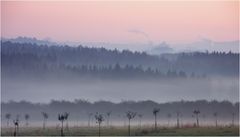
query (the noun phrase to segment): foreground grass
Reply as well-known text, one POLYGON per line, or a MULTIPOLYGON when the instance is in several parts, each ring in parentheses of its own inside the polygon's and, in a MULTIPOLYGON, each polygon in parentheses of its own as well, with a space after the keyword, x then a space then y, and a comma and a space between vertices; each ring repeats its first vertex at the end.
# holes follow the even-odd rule
MULTIPOLYGON (((152 128, 147 126, 142 128, 136 127, 132 127, 131 130, 131 135, 134 136, 239 136, 239 128, 238 126, 232 127, 198 127, 200 128, 195 127, 175 128, 174 127, 168 128, 161 127, 156 131, 152 128)), ((18 135, 21 136, 59 136, 60 134, 60 128, 53 127, 49 127, 44 130, 42 128, 38 127, 21 127, 20 126, 18 135)), ((72 127, 67 130, 66 128, 64 131, 64 135, 67 136, 98 136, 98 127, 72 127)), ((101 130, 101 135, 104 136, 127 136, 128 132, 127 127, 102 127, 101 130)), ((1 136, 12 136, 13 134, 13 128, 2 128, 1 132, 1 136)))

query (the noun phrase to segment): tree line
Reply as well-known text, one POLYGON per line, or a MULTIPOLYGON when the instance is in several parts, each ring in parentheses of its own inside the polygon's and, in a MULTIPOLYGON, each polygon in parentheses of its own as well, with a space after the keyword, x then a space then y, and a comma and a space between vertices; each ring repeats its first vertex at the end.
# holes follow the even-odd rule
MULTIPOLYGON (((153 126, 154 125, 153 131, 159 131, 159 114, 163 113, 165 118, 168 119, 168 123, 167 127, 170 127, 169 123, 173 116, 176 121, 174 122, 175 127, 178 128, 189 126, 188 124, 183 124, 182 120, 190 115, 195 119, 190 127, 200 127, 206 117, 210 117, 210 119, 214 119, 214 124, 216 127, 223 126, 217 123, 223 119, 222 115, 228 119, 229 121, 228 125, 233 127, 237 125, 239 110, 238 111, 239 103, 233 104, 229 102, 225 101, 220 102, 214 101, 208 102, 204 100, 194 101, 195 102, 187 101, 175 102, 160 104, 153 102, 156 105, 149 105, 150 101, 132 102, 112 103, 115 108, 117 104, 118 106, 124 103, 126 108, 121 115, 128 121, 126 125, 128 131, 128 135, 131 136, 131 120, 136 119, 139 121, 137 126, 141 129, 141 124, 142 119, 154 118, 153 126), (141 112, 141 109, 137 109, 133 107, 129 107, 125 104, 139 105, 148 106, 148 111, 141 112), (169 111, 164 109, 167 109, 162 105, 175 105, 179 106, 180 104, 184 104, 184 107, 169 111), (206 108, 203 107, 206 105, 210 105, 211 107, 218 107, 208 111, 211 113, 206 112, 206 108), (141 104, 145 102, 145 105, 141 104), (193 105, 190 108, 189 105, 193 105), (186 108, 189 109, 187 112, 186 108), (223 107, 220 109, 219 107, 223 107), (148 113, 148 115, 145 114, 148 113)), ((98 127, 98 135, 101 136, 101 127, 103 122, 107 122, 106 126, 110 127, 109 121, 112 120, 113 122, 116 118, 116 115, 119 116, 119 112, 110 107, 108 108, 105 107, 105 110, 96 104, 100 104, 105 102, 99 102, 92 103, 82 100, 76 100, 75 102, 57 101, 52 101, 49 105, 56 103, 58 103, 62 106, 61 111, 66 110, 66 112, 60 113, 60 109, 56 114, 52 115, 50 111, 45 109, 41 113, 42 116, 38 115, 40 117, 42 117, 43 124, 42 125, 43 130, 47 130, 46 129, 47 122, 51 116, 55 121, 59 120, 61 124, 60 129, 60 135, 64 137, 65 130, 69 131, 69 126, 68 122, 71 116, 74 112, 69 110, 66 106, 63 106, 63 102, 65 104, 69 103, 73 105, 87 104, 96 105, 99 109, 90 110, 93 112, 84 114, 86 116, 88 116, 88 127, 91 128, 90 121, 91 118, 95 118, 96 123, 98 127)), ((43 104, 33 104, 29 102, 9 102, 7 103, 3 103, 3 109, 2 116, 2 120, 7 120, 7 127, 9 127, 9 121, 13 119, 14 131, 13 136, 18 135, 19 129, 20 122, 23 123, 23 120, 20 120, 21 115, 16 111, 15 113, 8 110, 7 114, 5 108, 8 107, 19 106, 23 107, 27 105, 34 106, 43 106, 43 104), (17 114, 16 117, 11 114, 17 114)), ((29 120, 33 114, 27 113, 31 111, 24 111, 24 119, 26 123, 24 127, 29 127, 29 120)), ((83 110, 80 105, 79 109, 83 110)), ((105 103, 112 104, 110 102, 106 102, 105 103)), ((78 113, 82 118, 82 114, 78 113)), ((86 112, 90 112, 89 110, 86 112)))
POLYGON ((232 103, 228 101, 208 101, 204 100, 192 101, 180 101, 165 103, 158 103, 150 100, 142 101, 123 101, 119 103, 115 103, 108 101, 104 101, 90 102, 86 100, 64 101, 53 100, 49 103, 33 103, 25 101, 15 102, 17 101, 2 102, 2 112, 5 113, 7 112, 15 114, 23 113, 28 112, 33 115, 40 115, 41 112, 47 112, 52 115, 58 114, 60 112, 64 110, 67 112, 71 112, 72 115, 79 114, 84 114, 83 119, 88 119, 88 116, 85 114, 97 112, 103 113, 111 111, 117 113, 123 113, 129 110, 138 112, 142 114, 147 118, 151 117, 151 113, 150 115, 149 112, 152 108, 161 108, 161 112, 167 115, 169 113, 175 113, 176 111, 180 111, 184 117, 192 117, 191 113, 193 109, 199 108, 201 112, 206 114, 210 114, 214 111, 221 113, 223 117, 228 115, 228 113, 233 112, 238 113, 239 111, 238 106, 239 108, 239 102, 235 103, 232 103))
POLYGON ((127 50, 120 51, 116 49, 114 50, 110 50, 103 48, 93 48, 80 46, 76 47, 64 46, 58 45, 52 46, 42 45, 38 45, 30 43, 14 43, 7 41, 1 43, 1 62, 3 74, 7 73, 14 74, 23 73, 26 75, 29 73, 37 74, 38 73, 44 74, 48 71, 63 73, 64 69, 68 73, 76 72, 81 73, 103 76, 107 77, 116 75, 121 76, 131 76, 168 77, 187 77, 185 76, 194 77, 203 77, 215 75, 238 76, 239 60, 239 54, 234 53, 216 52, 209 53, 209 52, 180 53, 176 54, 170 54, 159 56, 153 56, 149 55, 144 52, 134 52, 127 50))

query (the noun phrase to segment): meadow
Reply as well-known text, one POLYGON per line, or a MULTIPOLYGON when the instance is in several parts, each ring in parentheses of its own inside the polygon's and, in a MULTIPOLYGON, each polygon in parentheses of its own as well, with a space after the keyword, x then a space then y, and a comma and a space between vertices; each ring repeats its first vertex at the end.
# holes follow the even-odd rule
MULTIPOLYGON (((217 127, 213 126, 195 127, 187 127, 187 126, 179 128, 175 127, 158 127, 156 131, 152 126, 142 126, 141 128, 138 126, 132 126, 130 135, 133 136, 239 136, 239 126, 221 126, 217 127)), ((44 131, 42 127, 19 127, 19 131, 17 135, 18 136, 60 136, 60 127, 55 127, 51 126, 53 127, 47 127, 44 131)), ((64 136, 98 136, 99 134, 97 125, 92 127, 69 127, 68 130, 65 126, 64 132, 64 136)), ((128 127, 126 126, 105 126, 101 127, 101 136, 128 136, 128 127)), ((1 136, 13 136, 14 128, 12 127, 6 128, 8 127, 2 127, 1 132, 1 136)))

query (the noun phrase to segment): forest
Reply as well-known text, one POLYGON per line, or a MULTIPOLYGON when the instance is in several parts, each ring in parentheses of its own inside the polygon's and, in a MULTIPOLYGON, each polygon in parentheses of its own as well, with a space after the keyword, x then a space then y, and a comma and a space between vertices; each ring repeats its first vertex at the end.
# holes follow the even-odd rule
POLYGON ((238 53, 212 52, 213 53, 204 52, 168 54, 165 54, 158 56, 149 55, 144 52, 134 52, 127 50, 120 51, 116 49, 114 50, 110 50, 103 48, 85 47, 81 46, 75 47, 56 45, 49 46, 47 45, 39 45, 28 43, 14 43, 6 41, 1 43, 1 51, 2 71, 4 75, 18 75, 29 76, 38 74, 45 75, 54 74, 58 75, 65 74, 71 74, 79 76, 87 76, 105 78, 181 78, 185 78, 189 77, 194 78, 204 78, 214 76, 223 76, 236 77, 239 73, 238 69, 239 55, 238 53))

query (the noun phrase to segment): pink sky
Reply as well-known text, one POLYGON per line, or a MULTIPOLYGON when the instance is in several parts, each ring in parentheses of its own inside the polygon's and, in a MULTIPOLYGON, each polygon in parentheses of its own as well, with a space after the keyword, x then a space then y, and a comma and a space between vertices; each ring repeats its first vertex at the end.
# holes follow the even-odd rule
POLYGON ((40 38, 41 39, 49 37, 57 41, 83 41, 88 42, 92 41, 97 42, 102 42, 125 43, 138 42, 143 43, 147 41, 146 34, 154 42, 166 41, 174 43, 181 42, 191 42, 197 40, 202 37, 208 38, 217 41, 229 41, 239 39, 238 31, 239 15, 239 5, 238 1, 185 1, 178 2, 174 1, 142 2, 72 2, 55 2, 1 2, 1 17, 2 37, 8 37, 27 36, 40 38), (142 34, 130 33, 129 30, 134 30, 142 32, 142 34))

